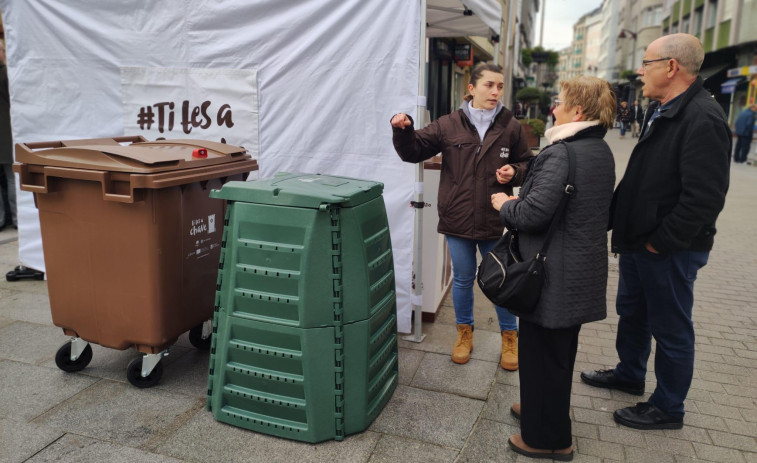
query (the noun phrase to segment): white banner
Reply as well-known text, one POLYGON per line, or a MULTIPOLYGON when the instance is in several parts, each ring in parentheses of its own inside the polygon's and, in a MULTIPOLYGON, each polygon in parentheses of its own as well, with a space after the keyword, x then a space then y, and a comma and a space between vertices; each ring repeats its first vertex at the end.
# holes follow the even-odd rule
MULTIPOLYGON (((282 171, 340 175, 383 182, 395 263, 399 332, 410 332, 413 229, 413 212, 408 205, 413 193, 413 166, 402 162, 393 150, 389 120, 396 111, 415 113, 418 84, 420 2, 404 0, 163 0, 159 2, 83 0, 68 2, 41 0, 0 0, 6 37, 14 141, 32 142, 144 134, 148 138, 205 138, 216 141, 221 138, 259 154, 261 179, 282 171), (155 120, 163 102, 164 122, 147 124, 150 105, 155 120), (229 104, 235 126, 227 127, 222 105, 229 104), (186 100, 190 132, 182 111, 186 100), (201 105, 209 100, 206 119, 201 105)), ((20 260, 23 265, 44 271, 39 223, 32 193, 22 192, 18 195, 20 260)))
POLYGON ((256 70, 181 68, 157 68, 123 67, 121 71, 121 90, 123 103, 123 121, 124 133, 142 135, 147 139, 166 138, 187 138, 211 140, 245 147, 255 159, 258 154, 258 95, 256 70))

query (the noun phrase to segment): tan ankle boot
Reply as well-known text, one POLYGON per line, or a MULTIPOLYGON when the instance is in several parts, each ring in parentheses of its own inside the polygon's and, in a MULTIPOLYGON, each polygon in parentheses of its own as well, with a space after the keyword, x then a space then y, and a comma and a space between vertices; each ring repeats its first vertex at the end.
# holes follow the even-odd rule
POLYGON ((511 371, 516 371, 518 368, 518 334, 516 330, 504 330, 501 332, 502 336, 502 350, 500 364, 503 369, 511 371))
POLYGON ((464 364, 468 362, 470 358, 470 354, 473 349, 473 329, 472 325, 464 324, 457 324, 458 336, 452 351, 452 361, 459 364, 464 364))

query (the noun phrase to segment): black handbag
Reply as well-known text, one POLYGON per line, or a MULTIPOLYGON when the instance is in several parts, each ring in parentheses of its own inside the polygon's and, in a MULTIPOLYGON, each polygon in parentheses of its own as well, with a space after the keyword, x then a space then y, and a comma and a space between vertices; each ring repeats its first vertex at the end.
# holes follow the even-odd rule
POLYGON ((563 214, 568 200, 575 190, 573 185, 575 176, 575 154, 568 143, 562 142, 567 148, 569 161, 568 176, 563 196, 555 212, 541 249, 535 256, 527 260, 522 259, 519 251, 517 230, 508 230, 498 241, 492 250, 484 256, 477 270, 477 282, 485 296, 495 304, 515 313, 529 313, 536 307, 546 278, 545 269, 546 252, 552 237, 563 214))

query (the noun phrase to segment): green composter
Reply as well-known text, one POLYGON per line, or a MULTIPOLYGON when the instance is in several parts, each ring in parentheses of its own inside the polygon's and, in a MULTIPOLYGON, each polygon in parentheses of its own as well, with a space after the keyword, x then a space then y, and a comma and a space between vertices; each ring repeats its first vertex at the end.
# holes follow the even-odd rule
POLYGON ((396 305, 393 258, 381 183, 333 176, 282 173, 269 180, 250 182, 228 182, 209 196, 228 200, 219 268, 210 359, 207 406, 217 420, 254 431, 307 442, 317 442, 330 439, 342 440, 345 435, 365 430, 385 406, 398 383, 396 305))

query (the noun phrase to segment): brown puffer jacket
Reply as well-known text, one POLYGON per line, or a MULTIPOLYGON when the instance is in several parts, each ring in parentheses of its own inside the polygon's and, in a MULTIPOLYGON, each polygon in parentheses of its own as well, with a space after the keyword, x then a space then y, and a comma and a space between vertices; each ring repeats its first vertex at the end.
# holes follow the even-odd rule
POLYGON ((475 240, 499 239, 503 232, 503 227, 498 212, 491 206, 491 194, 503 192, 511 196, 513 187, 521 185, 531 154, 524 130, 509 110, 498 104, 498 111, 482 142, 475 127, 469 120, 467 102, 457 111, 441 117, 421 130, 413 130, 412 125, 404 129, 393 128, 393 142, 396 151, 405 162, 419 163, 442 152, 442 164, 437 206, 439 219, 437 232, 475 240), (508 184, 502 185, 496 181, 496 169, 510 163, 516 170, 516 175, 508 184))

